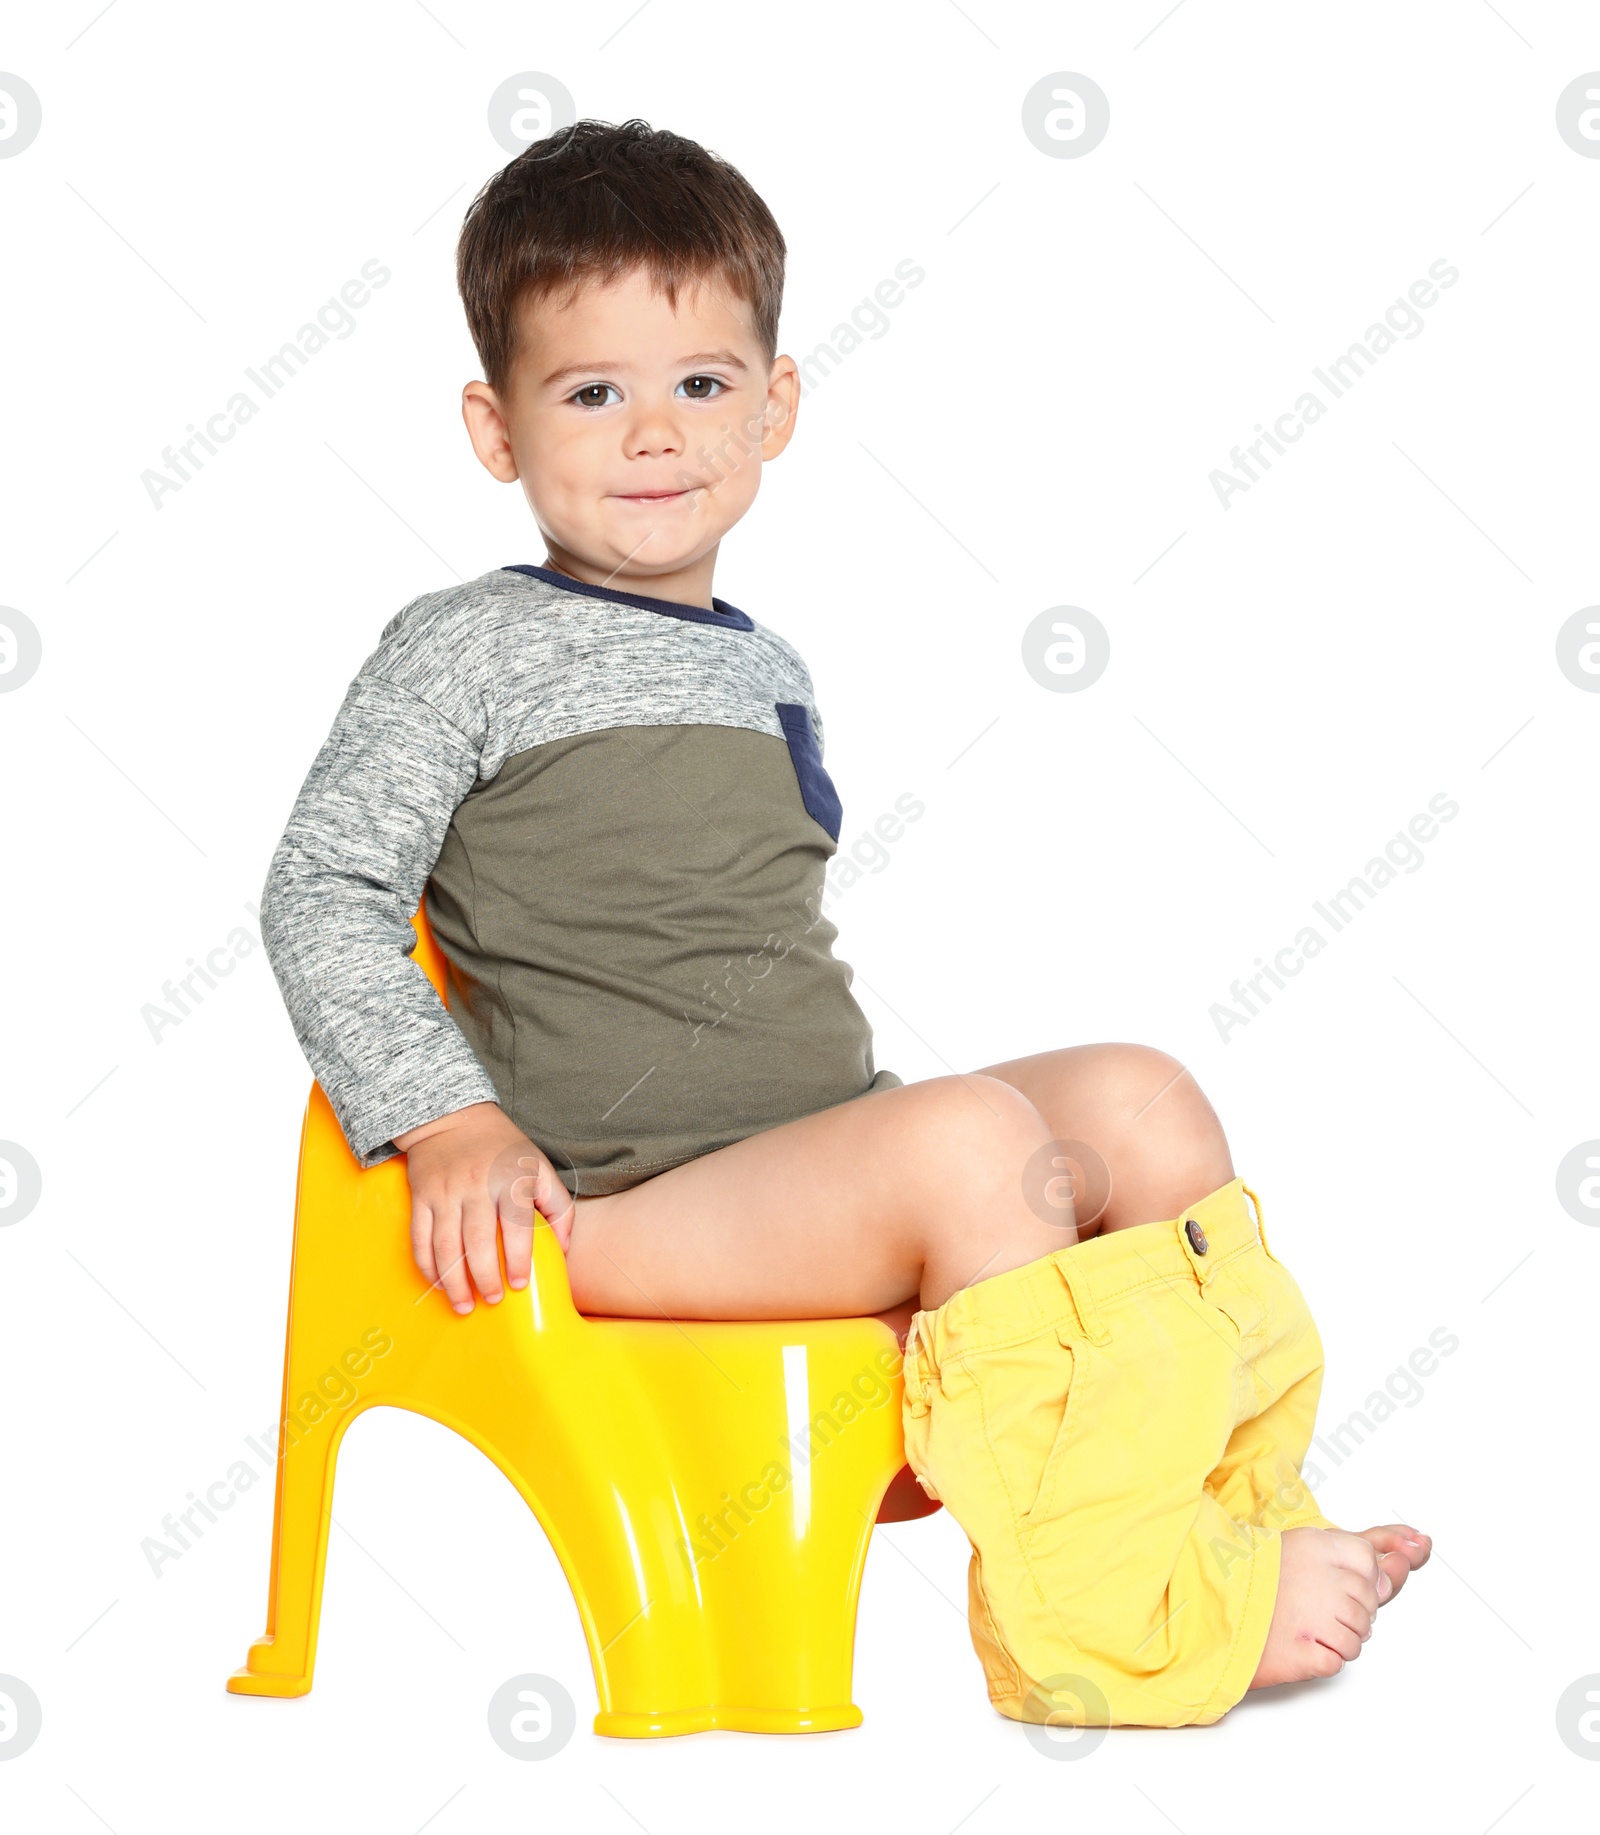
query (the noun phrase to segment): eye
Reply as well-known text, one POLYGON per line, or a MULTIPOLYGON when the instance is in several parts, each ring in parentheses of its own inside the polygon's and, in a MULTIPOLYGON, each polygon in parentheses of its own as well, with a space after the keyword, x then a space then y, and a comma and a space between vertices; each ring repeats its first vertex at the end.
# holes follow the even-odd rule
POLYGON ((581 386, 569 399, 581 407, 589 409, 597 409, 610 405, 603 399, 599 400, 587 399, 597 394, 603 396, 609 390, 616 392, 620 396, 620 391, 614 391, 614 385, 603 383, 596 383, 581 386))
MULTIPOLYGON (((727 390, 728 386, 722 379, 706 375, 697 375, 686 380, 680 387, 693 390, 695 384, 713 385, 718 394, 727 390)), ((706 392, 692 392, 688 398, 696 400, 708 400, 715 399, 716 395, 706 392)))

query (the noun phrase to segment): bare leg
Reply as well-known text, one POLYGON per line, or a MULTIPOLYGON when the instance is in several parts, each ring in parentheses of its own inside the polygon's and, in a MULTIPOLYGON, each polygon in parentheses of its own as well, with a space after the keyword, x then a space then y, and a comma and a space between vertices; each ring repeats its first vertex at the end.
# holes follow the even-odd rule
POLYGON ((578 1200, 568 1263, 575 1301, 582 1312, 684 1318, 879 1316, 902 1341, 913 1310, 936 1307, 960 1287, 1050 1253, 1079 1238, 1073 1209, 1040 1204, 1051 1140, 1084 1141, 1107 1171, 1109 1190, 1078 1193, 1083 1235, 1169 1217, 1234 1176, 1225 1139, 1212 1107, 1181 1065, 1163 1053, 1135 1045, 1107 1044, 1064 1048, 990 1067, 967 1077, 938 1078, 866 1096, 753 1136, 610 1197, 578 1200))
POLYGON ((575 1303, 583 1313, 676 1318, 793 1318, 874 1315, 911 1300, 932 1309, 964 1285, 1038 1258, 1076 1239, 1073 1229, 1041 1216, 1028 1204, 1023 1179, 1029 1160, 1050 1140, 1050 1130, 1030 1101, 1013 1087, 990 1077, 938 1078, 861 1097, 740 1141, 612 1196, 578 1200, 567 1260, 575 1303))
POLYGON ((1213 1108, 1187 1069, 1164 1052, 1132 1043, 1100 1043, 1061 1048, 989 1066, 979 1073, 1008 1082, 1031 1100, 1057 1140, 1087 1150, 1066 1155, 1077 1164, 1077 1219, 1083 1236, 1176 1217, 1189 1205, 1235 1177, 1225 1135, 1213 1108))

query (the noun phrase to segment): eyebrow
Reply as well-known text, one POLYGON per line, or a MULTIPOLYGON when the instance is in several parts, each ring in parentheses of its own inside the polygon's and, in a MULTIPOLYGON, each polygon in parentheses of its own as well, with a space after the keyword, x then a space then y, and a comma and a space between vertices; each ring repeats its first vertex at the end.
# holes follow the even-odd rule
MULTIPOLYGON (((597 360, 597 361, 569 363, 543 377, 541 386, 549 387, 577 374, 611 370, 619 372, 630 367, 626 362, 615 360, 597 360)), ((702 363, 719 362, 746 372, 749 366, 735 352, 724 349, 692 353, 679 359, 675 366, 680 368, 702 363)))

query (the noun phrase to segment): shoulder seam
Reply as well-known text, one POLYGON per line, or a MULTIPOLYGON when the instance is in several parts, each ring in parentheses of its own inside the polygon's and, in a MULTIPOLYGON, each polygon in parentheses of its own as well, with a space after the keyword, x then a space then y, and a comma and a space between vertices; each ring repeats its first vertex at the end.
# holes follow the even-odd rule
POLYGON ((442 721, 470 748, 475 744, 472 738, 450 715, 413 689, 389 676, 364 666, 353 679, 352 686, 368 683, 381 684, 384 689, 405 697, 423 707, 442 721))

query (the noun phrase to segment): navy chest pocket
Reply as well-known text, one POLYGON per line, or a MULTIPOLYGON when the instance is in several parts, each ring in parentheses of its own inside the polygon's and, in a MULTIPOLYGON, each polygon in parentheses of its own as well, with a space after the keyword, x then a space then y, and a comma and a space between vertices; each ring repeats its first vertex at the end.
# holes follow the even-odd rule
POLYGON ((774 703, 792 760, 805 808, 810 816, 837 842, 842 824, 842 804, 823 763, 807 708, 801 703, 774 703))

